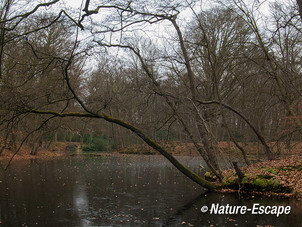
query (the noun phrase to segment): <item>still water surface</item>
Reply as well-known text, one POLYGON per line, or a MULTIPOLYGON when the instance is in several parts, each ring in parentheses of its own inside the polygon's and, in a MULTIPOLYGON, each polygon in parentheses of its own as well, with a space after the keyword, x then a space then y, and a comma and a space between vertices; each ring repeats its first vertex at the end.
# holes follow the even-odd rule
MULTIPOLYGON (((212 226, 269 226, 302 226, 302 214, 301 201, 289 201, 280 199, 256 198, 241 198, 237 195, 223 195, 215 193, 204 194, 204 190, 186 178, 161 156, 109 155, 108 156, 80 157, 72 157, 67 159, 14 161, 8 171, 0 173, 0 218, 1 226, 212 226), (291 214, 277 217, 273 215, 213 215, 201 213, 200 208, 205 205, 210 207, 214 203, 236 205, 245 205, 251 208, 254 202, 263 205, 290 205, 292 209, 291 214)), ((205 170, 200 168, 201 159, 194 157, 179 157, 181 161, 196 172, 202 174, 205 170)))

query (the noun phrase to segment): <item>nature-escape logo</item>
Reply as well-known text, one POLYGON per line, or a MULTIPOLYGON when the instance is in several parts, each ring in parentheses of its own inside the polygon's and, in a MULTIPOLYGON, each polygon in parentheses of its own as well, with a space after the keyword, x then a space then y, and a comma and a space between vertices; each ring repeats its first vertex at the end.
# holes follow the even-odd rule
POLYGON ((278 217, 283 214, 290 214, 291 210, 291 206, 265 206, 261 205, 258 203, 254 203, 252 207, 242 206, 233 206, 228 204, 224 205, 220 205, 219 203, 214 204, 214 202, 210 207, 206 206, 202 206, 201 209, 201 213, 205 213, 209 211, 210 214, 241 214, 243 215, 247 213, 250 213, 254 215, 259 215, 263 214, 270 215, 275 215, 278 217))

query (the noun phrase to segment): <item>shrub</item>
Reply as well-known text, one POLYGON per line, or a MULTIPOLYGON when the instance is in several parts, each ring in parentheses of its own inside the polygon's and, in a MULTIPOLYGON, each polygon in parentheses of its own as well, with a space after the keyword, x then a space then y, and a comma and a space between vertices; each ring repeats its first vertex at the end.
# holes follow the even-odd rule
POLYGON ((109 138, 106 136, 95 136, 94 138, 93 136, 91 143, 82 147, 83 151, 108 151, 112 149, 112 147, 113 147, 111 138, 109 138))

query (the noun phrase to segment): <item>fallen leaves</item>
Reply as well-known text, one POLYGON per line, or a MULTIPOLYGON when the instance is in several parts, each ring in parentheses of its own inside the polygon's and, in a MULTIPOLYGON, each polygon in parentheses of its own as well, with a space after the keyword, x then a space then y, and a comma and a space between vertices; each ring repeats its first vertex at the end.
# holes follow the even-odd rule
MULTIPOLYGON (((292 193, 278 193, 266 192, 261 194, 282 195, 288 197, 294 196, 302 199, 302 156, 292 156, 290 157, 283 158, 277 160, 263 161, 241 169, 246 176, 251 179, 255 178, 260 175, 270 176, 274 179, 278 180, 282 186, 291 188, 292 193)), ((226 170, 223 175, 230 175, 231 173, 235 174, 235 170, 226 170)), ((224 192, 229 192, 235 190, 223 189, 224 192)))

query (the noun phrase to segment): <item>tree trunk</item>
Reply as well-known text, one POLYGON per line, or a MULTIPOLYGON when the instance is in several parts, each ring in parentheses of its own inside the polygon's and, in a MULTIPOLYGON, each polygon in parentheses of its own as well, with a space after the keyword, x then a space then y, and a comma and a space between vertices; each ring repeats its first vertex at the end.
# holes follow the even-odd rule
POLYGON ((302 0, 297 0, 297 4, 299 9, 299 14, 302 21, 302 0))
POLYGON ((103 113, 102 114, 92 113, 61 113, 50 111, 43 111, 31 109, 26 109, 25 112, 39 114, 50 115, 58 117, 74 117, 87 118, 103 119, 108 122, 117 124, 122 127, 131 131, 139 137, 146 143, 151 147, 157 151, 167 159, 181 172, 186 176, 196 183, 205 188, 209 190, 214 190, 220 187, 202 178, 184 166, 175 158, 167 151, 161 147, 161 146, 150 139, 143 133, 140 130, 124 121, 114 118, 103 113))
POLYGON ((156 150, 166 158, 181 172, 193 181, 201 186, 206 188, 209 190, 213 190, 217 188, 219 187, 215 185, 208 181, 207 181, 188 169, 184 166, 168 152, 164 149, 158 144, 153 141, 146 136, 139 130, 133 126, 125 122, 107 115, 103 114, 102 115, 102 116, 106 121, 117 124, 121 126, 130 130, 142 139, 151 147, 156 150))
MULTIPOLYGON (((212 166, 217 170, 218 175, 217 177, 222 180, 222 176, 221 171, 218 164, 216 154, 216 150, 214 146, 214 139, 210 132, 207 130, 211 130, 204 125, 206 124, 198 112, 196 108, 194 108, 194 112, 195 110, 194 116, 200 136, 206 152, 207 157, 212 166)), ((197 96, 195 84, 194 79, 194 73, 193 73, 189 57, 185 45, 182 34, 178 25, 176 22, 176 17, 175 17, 171 19, 170 19, 177 33, 180 45, 185 62, 186 67, 187 71, 187 76, 189 80, 191 96, 194 103, 197 99, 197 96)))

